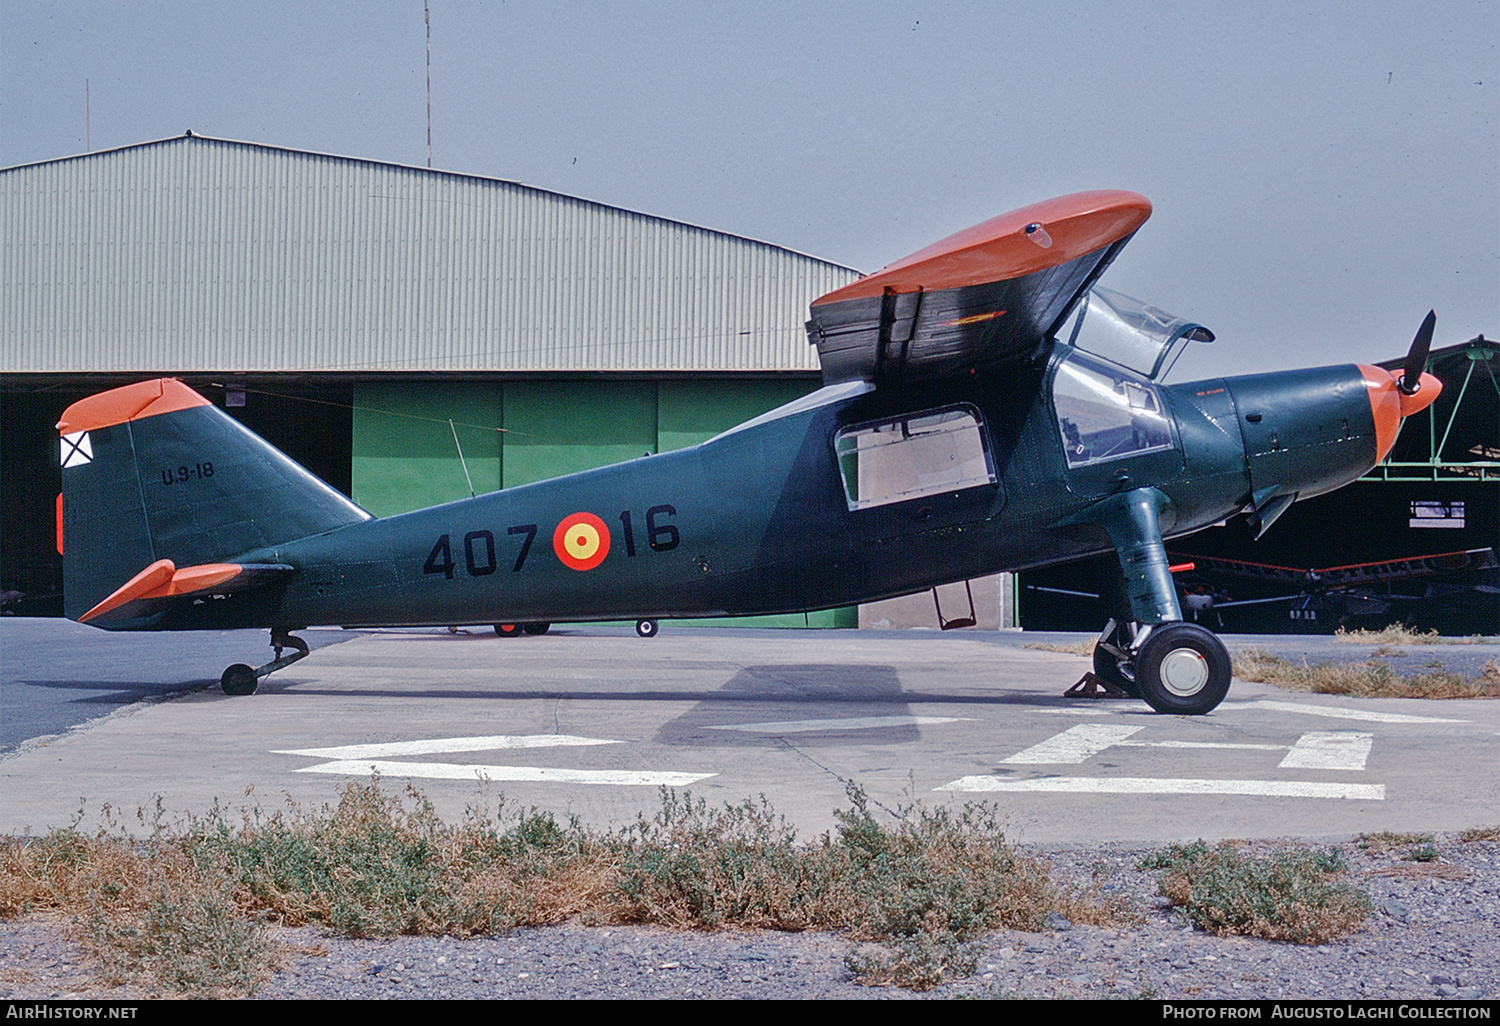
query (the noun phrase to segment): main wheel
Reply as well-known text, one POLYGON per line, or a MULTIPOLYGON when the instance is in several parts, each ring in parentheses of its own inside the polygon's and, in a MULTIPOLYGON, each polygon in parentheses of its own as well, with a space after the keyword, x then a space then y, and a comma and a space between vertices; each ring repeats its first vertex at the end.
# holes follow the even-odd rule
POLYGON ((516 637, 520 635, 522 631, 522 625, 514 623, 497 623, 492 626, 496 634, 501 637, 516 637))
POLYGON ((1192 623, 1176 622, 1156 627, 1147 637, 1135 658, 1135 677, 1140 696, 1158 712, 1183 715, 1202 715, 1214 709, 1226 695, 1231 681, 1232 667, 1229 655, 1222 643, 1211 631, 1192 623))
MULTIPOLYGON (((1141 697, 1135 677, 1134 662, 1128 659, 1123 660, 1103 644, 1096 644, 1093 653, 1093 671, 1095 675, 1110 684, 1120 689, 1133 698, 1141 697)), ((1107 643, 1122 651, 1128 651, 1124 627, 1117 626, 1108 638, 1107 643)))
POLYGON ((226 695, 233 696, 246 696, 254 694, 258 686, 258 680, 255 669, 245 664, 235 664, 228 667, 221 677, 221 688, 226 695))
POLYGON ((550 623, 544 622, 534 622, 521 625, 523 632, 528 635, 543 635, 547 633, 550 628, 550 623))
POLYGON ((652 619, 643 619, 636 622, 636 633, 643 638, 653 638, 658 632, 658 624, 656 620, 652 619))

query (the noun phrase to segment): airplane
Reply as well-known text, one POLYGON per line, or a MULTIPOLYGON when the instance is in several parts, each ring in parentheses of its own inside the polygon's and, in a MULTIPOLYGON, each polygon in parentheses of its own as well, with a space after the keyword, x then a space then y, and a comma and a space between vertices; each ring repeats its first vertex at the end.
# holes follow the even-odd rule
POLYGON ((1473 606, 1473 595, 1498 592, 1493 584, 1453 582, 1447 575, 1493 570, 1500 565, 1493 546, 1355 564, 1319 567, 1291 567, 1218 557, 1170 554, 1177 563, 1191 563, 1196 573, 1189 583, 1189 594, 1182 599, 1190 619, 1200 620, 1228 609, 1250 607, 1273 607, 1283 623, 1292 620, 1339 625, 1365 617, 1379 617, 1381 623, 1389 622, 1393 609, 1399 605, 1408 612, 1397 619, 1410 623, 1413 610, 1432 605, 1473 606), (1220 599, 1209 580, 1224 581, 1227 577, 1245 582, 1253 591, 1272 592, 1246 598, 1220 599), (1421 594, 1406 594, 1396 590, 1397 581, 1421 594))
POLYGON ((1168 357, 1212 331, 1096 285, 1098 279, 1152 212, 1149 200, 1129 191, 1090 191, 1038 203, 965 229, 811 302, 806 333, 819 352, 824 387, 696 446, 385 518, 373 517, 174 378, 137 382, 77 401, 60 417, 65 615, 105 630, 269 629, 276 658, 261 667, 230 665, 220 681, 226 695, 251 695, 262 678, 309 653, 294 631, 314 626, 440 626, 501 621, 532 624, 636 619, 645 635, 663 618, 802 612, 882 599, 984 576, 1113 552, 1119 568, 1109 618, 1093 651, 1095 675, 1166 714, 1208 714, 1230 688, 1231 659, 1217 635, 1183 617, 1163 542, 1245 513, 1258 537, 1294 501, 1355 481, 1390 453, 1402 420, 1431 404, 1442 385, 1424 370, 1436 318, 1424 319, 1400 373, 1360 364, 1162 384, 1168 357))

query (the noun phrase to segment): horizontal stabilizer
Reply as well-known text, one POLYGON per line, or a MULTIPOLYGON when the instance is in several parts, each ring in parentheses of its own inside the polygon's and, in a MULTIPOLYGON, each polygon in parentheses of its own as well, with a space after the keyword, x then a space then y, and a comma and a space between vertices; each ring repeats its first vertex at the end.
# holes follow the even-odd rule
POLYGON ((1150 217, 1151 207, 1146 197, 1124 191, 1095 191, 1068 195, 1003 215, 955 234, 813 302, 807 327, 810 342, 818 347, 825 385, 856 379, 882 384, 939 378, 1026 360, 1038 353, 1131 236, 1150 217))
POLYGON ((295 568, 282 564, 207 564, 177 569, 169 559, 155 561, 98 604, 78 618, 78 622, 107 627, 159 616, 173 604, 202 601, 262 586, 285 578, 295 568))

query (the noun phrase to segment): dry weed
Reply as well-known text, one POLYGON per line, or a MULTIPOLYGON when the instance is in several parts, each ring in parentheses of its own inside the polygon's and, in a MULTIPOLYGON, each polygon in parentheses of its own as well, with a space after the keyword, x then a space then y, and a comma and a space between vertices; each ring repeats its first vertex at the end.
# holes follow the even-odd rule
POLYGON ((1379 854, 1402 848, 1408 848, 1417 845, 1434 843, 1435 839, 1432 834, 1400 833, 1384 831, 1360 833, 1356 838, 1357 847, 1375 854, 1379 854))
POLYGON ((1338 628, 1334 636, 1335 641, 1352 644, 1397 645, 1459 644, 1463 645, 1500 643, 1500 638, 1475 635, 1454 637, 1440 635, 1437 630, 1419 631, 1397 622, 1379 630, 1338 628))
POLYGON ((1248 856, 1232 841, 1211 848, 1202 841, 1189 845, 1174 845, 1143 862, 1143 868, 1159 868, 1158 891, 1198 927, 1219 935, 1245 935, 1304 944, 1319 944, 1349 933, 1363 922, 1372 908, 1368 895, 1336 880, 1347 868, 1337 848, 1324 853, 1291 848, 1260 858, 1248 856))
POLYGON ((475 935, 578 918, 588 923, 656 923, 683 928, 838 929, 862 943, 849 962, 866 982, 925 988, 972 971, 978 933, 1001 927, 1037 930, 1052 911, 1078 922, 1115 922, 1132 915, 1126 904, 1055 886, 1045 863, 1018 855, 1005 841, 992 811, 904 808, 893 828, 876 822, 861 791, 850 789, 852 808, 837 813, 839 829, 806 846, 764 800, 719 808, 665 790, 659 815, 609 835, 532 810, 508 817, 471 815, 458 825, 444 824, 422 794, 386 795, 377 782, 346 784, 336 806, 311 812, 294 805, 268 815, 256 810, 232 819, 219 807, 173 831, 161 826, 159 809, 148 841, 64 831, 0 847, 0 915, 61 910, 110 976, 162 992, 211 997, 250 994, 283 958, 264 936, 261 924, 320 925, 348 936, 419 934, 475 935))
POLYGON ((1442 669, 1409 675, 1399 674, 1386 663, 1373 662, 1298 664, 1260 649, 1244 649, 1234 655, 1234 675, 1244 680, 1268 683, 1291 690, 1359 697, 1460 698, 1500 697, 1500 667, 1491 659, 1475 678, 1468 679, 1442 669))
POLYGON ((1083 656, 1091 656, 1096 643, 1090 639, 1076 642, 1064 643, 1035 642, 1027 643, 1023 647, 1027 649, 1083 656))

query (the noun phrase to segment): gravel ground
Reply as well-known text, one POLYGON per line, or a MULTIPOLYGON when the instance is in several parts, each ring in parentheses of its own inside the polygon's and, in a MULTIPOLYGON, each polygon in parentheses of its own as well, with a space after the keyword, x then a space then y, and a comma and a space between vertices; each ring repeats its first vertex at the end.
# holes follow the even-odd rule
MULTIPOLYGON (((560 926, 476 939, 413 937, 358 941, 335 938, 310 928, 275 931, 290 959, 256 994, 264 998, 735 998, 1102 997, 1273 999, 1500 999, 1500 842, 1470 842, 1440 835, 1438 862, 1405 862, 1406 847, 1376 854, 1343 844, 1353 880, 1370 894, 1376 909, 1362 930, 1343 940, 1312 947, 1241 938, 1214 938, 1188 926, 1155 895, 1155 873, 1134 868, 1149 848, 1114 845, 1049 852, 1057 877, 1082 884, 1091 880, 1135 896, 1145 917, 1141 924, 1109 929, 1059 924, 1039 934, 1008 931, 987 936, 977 974, 923 994, 854 984, 842 961, 851 944, 836 934, 686 933, 650 928, 560 926)), ((93 971, 80 949, 65 939, 66 922, 57 918, 0 923, 0 999, 79 998, 129 999, 144 996, 129 986, 110 986, 93 971)), ((1257 841, 1255 850, 1270 851, 1277 844, 1257 841)))

